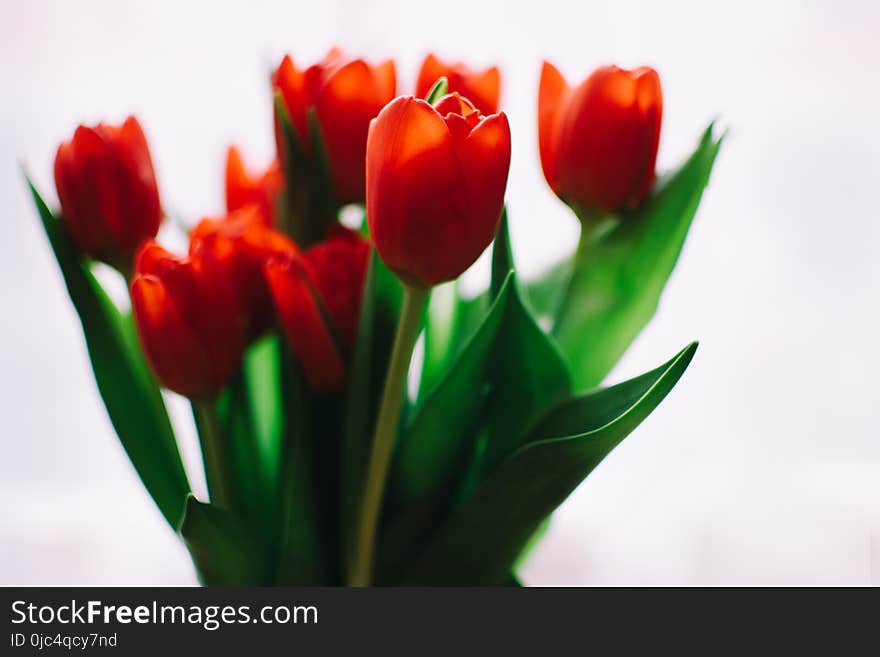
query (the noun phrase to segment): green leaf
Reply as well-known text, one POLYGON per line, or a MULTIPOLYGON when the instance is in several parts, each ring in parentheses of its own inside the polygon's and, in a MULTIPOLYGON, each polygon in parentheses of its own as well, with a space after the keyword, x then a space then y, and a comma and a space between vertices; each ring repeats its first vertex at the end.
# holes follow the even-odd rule
POLYGON ((510 272, 480 327, 457 357, 444 377, 425 398, 416 410, 413 421, 397 447, 392 475, 395 498, 404 505, 420 499, 429 499, 450 486, 460 474, 467 458, 474 448, 473 439, 485 412, 485 397, 484 390, 491 351, 507 307, 508 294, 514 285, 512 272, 510 272))
POLYGON ((493 245, 490 287, 490 297, 495 298, 506 281, 509 273, 515 269, 510 241, 506 205, 503 210, 493 245))
MULTIPOLYGON (((489 410, 489 434, 481 464, 481 470, 490 469, 518 447, 530 426, 552 405, 571 393, 571 374, 554 340, 544 333, 523 301, 522 292, 514 281, 509 296, 504 319, 495 343, 491 360, 491 400, 489 410)), ((503 228, 496 239, 493 254, 493 262, 510 262, 510 248, 507 239, 507 231, 503 228)))
POLYGON ((33 185, 27 180, 45 231, 60 268, 71 299, 80 319, 97 386, 117 435, 143 483, 170 525, 177 529, 190 488, 181 460, 173 431, 159 390, 138 347, 132 320, 120 313, 79 255, 60 222, 53 215, 33 185))
POLYGON ((216 403, 216 410, 222 425, 223 450, 229 455, 230 478, 235 509, 256 520, 267 530, 274 526, 277 518, 282 456, 282 412, 280 362, 280 343, 277 335, 268 335, 256 342, 246 351, 241 372, 222 393, 216 403))
POLYGON ((430 104, 433 105, 444 96, 447 95, 448 89, 448 82, 447 77, 443 76, 438 78, 429 90, 424 99, 430 104))
POLYGON ((325 562, 318 511, 317 485, 314 479, 313 429, 309 422, 308 394, 295 358, 286 349, 282 349, 282 387, 283 391, 285 432, 279 526, 277 584, 303 586, 327 584, 327 566, 325 562))
POLYGON ((664 365, 630 381, 567 400, 546 414, 519 449, 495 468, 470 498, 451 515, 405 577, 405 584, 424 585, 499 585, 506 581, 516 559, 543 521, 614 448, 646 418, 670 391, 690 363, 697 346, 694 342, 664 365))
POLYGON ((452 342, 456 336, 455 329, 460 302, 459 298, 458 279, 436 286, 432 290, 426 307, 423 336, 423 359, 419 387, 420 400, 428 390, 431 390, 444 375, 456 350, 456 345, 452 342))
POLYGON ((341 507, 343 554, 350 558, 355 547, 357 515, 363 490, 365 473, 370 453, 372 434, 402 301, 402 288, 400 283, 382 262, 375 250, 371 248, 371 253, 361 308, 358 332, 346 396, 343 422, 341 507))
POLYGON ((636 212, 621 217, 604 232, 585 230, 574 264, 574 271, 554 329, 554 334, 572 366, 576 388, 581 390, 596 386, 604 378, 656 311, 661 293, 675 265, 704 190, 723 137, 715 138, 710 124, 696 150, 678 170, 658 183, 653 194, 636 212))
POLYGON ((275 114, 282 145, 281 161, 285 182, 282 210, 279 228, 294 239, 304 249, 323 239, 329 226, 336 221, 339 206, 334 196, 333 177, 318 118, 313 109, 306 112, 309 148, 305 147, 303 136, 298 134, 292 122, 281 92, 276 92, 274 99, 275 114))
POLYGON ((207 503, 200 502, 190 494, 186 500, 185 512, 179 530, 196 566, 202 583, 207 586, 229 586, 238 587, 267 585, 272 571, 266 559, 265 547, 257 538, 246 522, 237 514, 207 503))
POLYGON ((562 301, 563 296, 572 276, 573 263, 567 260, 556 264, 543 271, 540 276, 523 283, 525 298, 534 315, 540 319, 552 319, 556 314, 562 301))
POLYGON ((282 457, 283 403, 281 396, 281 370, 280 366, 281 350, 280 336, 272 334, 261 339, 250 347, 244 358, 243 372, 251 421, 256 443, 257 456, 260 464, 261 477, 265 480, 267 491, 277 490, 282 457))

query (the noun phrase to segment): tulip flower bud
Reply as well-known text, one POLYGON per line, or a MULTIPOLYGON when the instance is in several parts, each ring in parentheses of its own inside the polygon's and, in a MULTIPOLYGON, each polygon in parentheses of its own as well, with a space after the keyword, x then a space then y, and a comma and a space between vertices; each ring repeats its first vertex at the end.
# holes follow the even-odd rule
POLYGON ((503 207, 511 150, 510 128, 504 112, 484 117, 465 99, 455 93, 441 98, 435 107, 418 98, 401 96, 385 107, 371 126, 367 146, 367 215, 371 236, 381 258, 406 284, 428 287, 457 277, 475 261, 493 239, 503 207))
POLYGON ((284 182, 280 166, 276 158, 263 173, 257 174, 250 173, 246 168, 237 147, 230 146, 227 153, 225 178, 226 211, 231 213, 251 204, 256 205, 259 210, 264 224, 270 227, 276 225, 275 218, 275 208, 278 195, 283 190, 284 182))
POLYGON ((440 77, 447 77, 448 93, 456 92, 469 99, 480 112, 487 115, 499 112, 501 79, 499 69, 495 66, 482 70, 474 70, 462 63, 448 63, 440 61, 434 54, 429 54, 423 62, 418 75, 415 95, 424 99, 433 85, 440 77))
POLYGON ((225 272, 220 269, 213 260, 197 253, 187 257, 177 257, 150 240, 139 249, 135 258, 135 273, 130 286, 133 312, 143 350, 152 369, 160 382, 167 388, 187 397, 198 399, 208 398, 220 391, 240 366, 243 348, 237 321, 237 302, 225 272))
POLYGON ((232 286, 237 302, 239 324, 245 341, 250 342, 274 325, 274 312, 271 298, 263 273, 263 265, 271 258, 289 255, 297 256, 299 251, 295 243, 281 233, 266 226, 258 206, 251 204, 220 219, 203 219, 191 233, 190 255, 209 259, 225 272, 232 286))
MULTIPOLYGON (((368 65, 364 60, 347 58, 337 49, 332 49, 322 61, 304 70, 296 69, 290 56, 285 56, 273 77, 273 88, 280 92, 294 128, 307 153, 312 149, 307 122, 307 110, 313 108, 317 116, 326 149, 335 189, 336 200, 341 203, 364 202, 364 157, 369 123, 395 95, 396 81, 395 67, 391 60, 375 66, 368 65)), ((281 137, 276 123, 276 138, 279 154, 283 153, 281 137)))
POLYGON ((539 142, 542 165, 546 179, 553 191, 580 215, 608 213, 635 208, 649 192, 655 177, 655 164, 659 141, 662 111, 662 100, 659 76, 652 68, 642 67, 630 71, 611 66, 596 69, 578 88, 571 89, 557 69, 545 61, 542 70, 539 93, 539 142))
POLYGON ((310 276, 335 328, 344 342, 350 347, 354 347, 357 333, 361 303, 370 248, 369 242, 364 239, 356 232, 340 225, 335 228, 326 240, 311 247, 304 253, 304 259, 310 276))
POLYGON ((155 236, 160 225, 162 214, 150 152, 143 132, 136 118, 129 116, 121 126, 100 124, 95 127, 78 126, 71 141, 60 144, 55 158, 54 171, 57 190, 62 210, 62 220, 78 249, 86 255, 109 263, 124 271, 130 270, 133 253, 144 240, 155 236))
POLYGON ((354 347, 357 331, 370 244, 355 232, 339 225, 325 241, 313 246, 300 257, 289 254, 268 260, 265 266, 265 273, 274 302, 277 314, 288 341, 296 354, 308 383, 313 389, 327 391, 339 390, 345 385, 346 369, 343 351, 354 347))

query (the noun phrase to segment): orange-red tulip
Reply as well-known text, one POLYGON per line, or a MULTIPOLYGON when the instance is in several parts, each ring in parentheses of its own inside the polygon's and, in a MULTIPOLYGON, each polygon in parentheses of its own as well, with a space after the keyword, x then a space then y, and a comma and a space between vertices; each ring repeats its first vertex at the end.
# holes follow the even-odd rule
POLYGON ((475 261, 493 239, 503 206, 511 152, 511 139, 508 121, 504 113, 484 117, 465 99, 454 93, 443 97, 435 107, 416 97, 400 97, 385 107, 371 126, 367 146, 367 214, 371 236, 381 258, 401 279, 410 284, 426 287, 457 277, 475 261))
POLYGON ((263 274, 264 263, 271 258, 288 255, 296 256, 299 252, 295 243, 281 233, 266 226, 258 206, 251 204, 220 219, 203 219, 191 233, 190 254, 209 258, 226 272, 234 290, 238 308, 239 325, 246 341, 253 340, 274 324, 274 313, 271 298, 263 274))
MULTIPOLYGON (((373 67, 361 59, 352 59, 345 56, 337 49, 332 49, 322 61, 303 70, 296 68, 291 58, 286 55, 273 76, 273 88, 281 93, 293 126, 307 152, 312 149, 307 122, 307 110, 312 107, 317 115, 328 156, 337 199, 341 203, 364 201, 364 157, 369 123, 395 95, 396 75, 393 62, 389 60, 373 67)), ((276 127, 276 137, 279 155, 282 151, 280 136, 276 127)))
POLYGON ((225 191, 227 212, 233 212, 241 209, 247 205, 254 204, 259 208, 264 223, 268 226, 275 226, 275 208, 278 195, 283 190, 284 182, 280 166, 276 158, 263 173, 252 173, 246 168, 240 153, 236 147, 230 146, 227 153, 225 176, 225 191))
POLYGON ((480 112, 486 115, 498 112, 500 101, 501 78, 499 69, 494 66, 481 70, 475 70, 460 62, 450 63, 442 62, 433 54, 429 54, 423 62, 418 75, 416 86, 416 96, 424 98, 438 78, 446 76, 448 84, 448 93, 456 92, 469 99, 480 112))
POLYGON ((71 141, 60 144, 55 159, 54 174, 62 211, 62 220, 77 247, 85 254, 126 269, 130 267, 133 253, 144 240, 155 236, 160 225, 162 214, 150 152, 142 129, 136 118, 129 116, 121 126, 100 124, 94 127, 78 126, 71 141))
POLYGON ((210 259, 197 254, 178 258, 150 240, 138 250, 135 260, 135 273, 130 286, 133 312, 144 353, 159 381, 169 389, 192 398, 206 398, 220 391, 239 367, 243 349, 237 319, 237 302, 225 272, 210 259))
POLYGON ((545 61, 542 70, 538 101, 540 155, 545 176, 552 190, 577 211, 595 214, 635 208, 650 191, 655 177, 655 164, 659 141, 662 112, 662 96, 659 76, 652 68, 642 67, 630 71, 611 66, 599 68, 576 88, 571 88, 556 68, 545 61))

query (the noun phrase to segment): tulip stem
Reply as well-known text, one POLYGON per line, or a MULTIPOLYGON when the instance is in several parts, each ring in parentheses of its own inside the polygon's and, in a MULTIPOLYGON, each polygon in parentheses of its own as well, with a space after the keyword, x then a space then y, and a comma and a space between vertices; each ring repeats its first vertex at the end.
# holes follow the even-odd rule
POLYGON ((382 501, 393 448, 398 429, 412 352, 420 329, 422 315, 429 290, 404 284, 403 303, 387 372, 372 444, 372 449, 361 504, 354 561, 349 574, 349 585, 354 586, 370 586, 372 579, 376 536, 382 501))
POLYGON ((212 503, 225 508, 230 508, 232 492, 230 461, 226 443, 213 399, 200 401, 192 400, 193 413, 200 442, 209 496, 212 503))

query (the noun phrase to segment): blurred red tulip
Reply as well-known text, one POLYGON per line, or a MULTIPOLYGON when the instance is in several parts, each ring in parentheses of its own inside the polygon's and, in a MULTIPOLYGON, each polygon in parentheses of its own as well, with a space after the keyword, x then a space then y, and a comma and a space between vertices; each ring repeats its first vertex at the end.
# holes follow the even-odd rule
POLYGON ((552 190, 578 212, 603 213, 635 208, 651 189, 655 176, 655 164, 659 141, 662 112, 662 96, 659 76, 652 68, 642 67, 630 71, 611 66, 599 68, 576 88, 570 88, 557 69, 545 61, 542 70, 538 102, 540 155, 545 176, 552 190))
POLYGON ((95 127, 78 126, 71 141, 60 144, 55 159, 54 174, 62 211, 62 220, 77 247, 88 256, 108 262, 124 271, 130 269, 132 254, 144 240, 155 236, 160 225, 162 214, 150 152, 143 132, 136 118, 129 116, 121 126, 100 124, 95 127))
MULTIPOLYGON (((396 83, 395 67, 391 60, 372 67, 361 59, 350 59, 337 49, 332 49, 322 61, 303 70, 297 69, 289 55, 285 56, 273 77, 273 87, 281 93, 293 126, 307 152, 312 149, 307 123, 307 109, 314 108, 320 125, 330 164, 337 200, 341 203, 360 202, 364 201, 364 157, 369 123, 395 95, 396 83)), ((279 155, 282 151, 280 135, 276 124, 276 137, 279 155)))
POLYGON ((353 347, 356 339, 361 303, 370 248, 369 242, 354 231, 338 225, 326 240, 311 247, 304 254, 308 272, 340 336, 348 346, 353 347))
POLYGON ((346 367, 341 348, 328 323, 328 314, 321 301, 309 274, 305 261, 299 256, 286 256, 271 259, 265 264, 264 271, 275 305, 276 311, 287 340, 297 357, 308 385, 313 389, 323 391, 337 391, 344 387, 346 376, 346 367))
POLYGON ((177 257, 150 240, 138 250, 135 260, 135 273, 130 286, 133 312, 144 353, 159 381, 167 388, 190 398, 208 398, 222 389, 239 368, 243 348, 237 321, 237 303, 226 274, 212 260, 197 253, 187 257, 177 257))
POLYGON ((401 279, 410 284, 426 287, 457 277, 471 265, 492 241, 502 212, 511 151, 510 128, 504 112, 484 117, 465 99, 454 93, 443 97, 434 108, 422 99, 402 96, 385 107, 371 126, 367 146, 367 214, 371 236, 382 259, 401 279))
POLYGON ((270 259, 265 266, 265 273, 275 305, 277 316, 300 363, 309 386, 316 390, 335 391, 342 389, 346 380, 346 365, 343 351, 354 347, 357 331, 370 244, 354 231, 338 226, 325 241, 313 246, 300 257, 288 255, 270 259))
POLYGON ((190 254, 208 258, 226 273, 233 287, 237 301, 239 324, 245 340, 250 342, 274 325, 274 312, 272 302, 263 273, 263 267, 266 261, 273 257, 300 254, 297 245, 283 234, 266 226, 258 206, 251 204, 220 219, 203 219, 191 233, 190 254))
POLYGON ((425 97, 439 77, 447 77, 449 93, 456 92, 469 99, 480 112, 486 115, 493 114, 499 111, 501 79, 499 69, 494 66, 481 70, 475 70, 460 62, 452 63, 441 62, 434 54, 429 54, 423 62, 417 78, 415 95, 421 98, 425 97))
POLYGON ((247 171, 240 153, 236 147, 230 146, 227 153, 225 176, 225 184, 226 206, 228 212, 232 212, 242 209, 245 205, 254 204, 259 208, 263 221, 268 226, 277 225, 275 221, 275 208, 278 195, 283 189, 284 183, 282 171, 276 158, 264 172, 255 174, 247 171))

